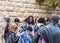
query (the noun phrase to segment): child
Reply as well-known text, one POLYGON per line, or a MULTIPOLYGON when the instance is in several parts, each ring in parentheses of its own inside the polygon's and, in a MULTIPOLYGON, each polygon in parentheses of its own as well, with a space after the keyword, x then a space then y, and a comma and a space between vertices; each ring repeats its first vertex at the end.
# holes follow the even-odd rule
POLYGON ((17 30, 18 28, 16 24, 14 24, 12 25, 10 31, 11 29, 10 41, 12 43, 18 43, 19 36, 18 38, 17 34, 17 30))

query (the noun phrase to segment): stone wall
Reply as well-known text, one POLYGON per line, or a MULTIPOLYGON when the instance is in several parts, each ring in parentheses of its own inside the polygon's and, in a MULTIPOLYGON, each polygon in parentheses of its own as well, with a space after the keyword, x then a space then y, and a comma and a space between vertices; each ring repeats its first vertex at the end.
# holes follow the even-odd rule
MULTIPOLYGON (((46 17, 50 17, 48 16, 52 13, 56 13, 60 14, 60 10, 55 10, 48 8, 50 9, 46 9, 46 6, 44 5, 39 6, 36 2, 35 0, 0 0, 0 39, 1 39, 1 32, 4 32, 1 30, 2 28, 1 29, 2 25, 2 24, 4 20, 3 18, 5 15, 9 15, 11 18, 11 22, 13 22, 14 18, 18 17, 22 22, 27 16, 32 15, 35 17, 38 16, 39 17, 43 17, 41 16, 46 17)), ((2 43, 1 40, 0 40, 1 43, 2 43)))
POLYGON ((11 21, 15 20, 13 19, 17 17, 22 21, 27 17, 27 16, 32 15, 35 17, 37 16, 41 17, 43 14, 44 17, 48 17, 51 13, 57 12, 59 15, 60 11, 58 10, 51 10, 53 9, 49 10, 51 9, 45 9, 47 8, 43 5, 39 6, 39 4, 38 6, 35 0, 0 0, 0 28, 2 26, 3 18, 5 15, 9 15, 11 17, 11 21))

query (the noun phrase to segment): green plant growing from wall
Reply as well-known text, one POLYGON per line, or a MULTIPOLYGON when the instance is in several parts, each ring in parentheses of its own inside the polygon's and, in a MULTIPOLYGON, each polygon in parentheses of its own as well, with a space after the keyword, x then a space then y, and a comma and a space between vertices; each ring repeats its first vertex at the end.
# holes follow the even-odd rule
POLYGON ((56 9, 57 7, 60 8, 60 0, 37 0, 35 1, 39 3, 38 4, 44 3, 44 5, 45 5, 52 8, 56 9))

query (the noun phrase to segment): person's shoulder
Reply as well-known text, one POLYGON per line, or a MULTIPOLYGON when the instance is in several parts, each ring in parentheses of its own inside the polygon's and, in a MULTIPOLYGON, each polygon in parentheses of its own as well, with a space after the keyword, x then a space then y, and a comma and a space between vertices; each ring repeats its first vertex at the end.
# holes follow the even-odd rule
POLYGON ((41 28, 45 30, 43 31, 46 31, 46 33, 48 29, 49 30, 52 26, 49 24, 41 27, 41 28))
POLYGON ((29 24, 25 23, 21 25, 24 27, 28 27, 26 26, 29 24))
POLYGON ((49 25, 45 25, 45 28, 49 28, 53 25, 47 24, 49 25))
POLYGON ((27 25, 27 23, 24 23, 23 26, 27 25))

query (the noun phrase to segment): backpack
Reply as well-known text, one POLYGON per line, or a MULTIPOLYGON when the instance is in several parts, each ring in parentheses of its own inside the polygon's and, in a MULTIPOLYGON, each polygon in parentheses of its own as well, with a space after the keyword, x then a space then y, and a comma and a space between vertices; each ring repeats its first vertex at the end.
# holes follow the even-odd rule
POLYGON ((41 36, 39 38, 38 43, 45 43, 45 40, 42 34, 43 34, 44 30, 44 28, 41 33, 41 36))

